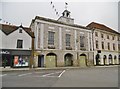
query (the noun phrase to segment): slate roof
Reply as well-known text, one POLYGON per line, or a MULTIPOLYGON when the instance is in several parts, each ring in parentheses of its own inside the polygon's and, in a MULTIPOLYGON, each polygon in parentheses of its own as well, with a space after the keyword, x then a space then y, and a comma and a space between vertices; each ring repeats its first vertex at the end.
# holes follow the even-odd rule
POLYGON ((106 31, 115 33, 120 35, 120 33, 106 26, 105 25, 94 22, 92 22, 85 27, 88 27, 90 29, 94 29, 92 28, 97 29, 98 29, 106 31))
POLYGON ((21 26, 23 25, 17 26, 4 24, 0 24, 0 30, 1 30, 7 35, 8 35, 15 31, 19 28, 23 28, 23 30, 29 34, 32 38, 34 38, 34 34, 31 30, 31 28, 25 27, 21 26))
POLYGON ((36 19, 45 21, 55 23, 65 25, 69 26, 74 27, 85 29, 90 30, 88 27, 75 24, 69 24, 56 20, 48 18, 40 17, 41 16, 36 16, 35 19, 32 20, 32 23, 34 23, 36 19))

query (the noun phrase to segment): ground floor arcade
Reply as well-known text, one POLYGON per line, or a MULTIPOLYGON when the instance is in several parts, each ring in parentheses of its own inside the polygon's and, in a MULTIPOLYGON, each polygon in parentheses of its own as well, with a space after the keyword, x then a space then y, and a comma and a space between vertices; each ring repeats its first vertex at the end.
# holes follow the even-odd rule
POLYGON ((104 65, 102 66, 107 65, 116 65, 120 64, 120 56, 118 52, 110 51, 112 52, 108 51, 110 52, 106 51, 100 51, 102 52, 95 51, 94 54, 94 65, 104 65))
POLYGON ((93 52, 83 51, 85 52, 77 51, 78 52, 69 50, 62 51, 64 50, 60 51, 62 50, 43 50, 45 51, 41 50, 43 51, 36 51, 34 57, 34 66, 37 67, 63 67, 67 66, 65 67, 70 66, 78 66, 82 67, 91 66, 93 65, 93 52))

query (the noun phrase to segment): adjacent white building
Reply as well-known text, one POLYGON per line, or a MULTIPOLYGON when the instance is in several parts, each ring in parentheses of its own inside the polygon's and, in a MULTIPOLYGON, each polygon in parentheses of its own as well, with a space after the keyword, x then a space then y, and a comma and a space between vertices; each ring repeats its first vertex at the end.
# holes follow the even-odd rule
POLYGON ((88 27, 93 31, 92 33, 93 37, 93 41, 94 55, 94 64, 97 65, 115 65, 120 64, 120 54, 119 56, 120 48, 120 33, 102 24, 97 23, 93 22, 91 23, 86 27, 88 27))
POLYGON ((11 25, 1 24, 0 33, 0 37, 1 35, 0 40, 1 40, 0 47, 1 51, 0 49, 0 54, 2 54, 2 58, 1 61, 7 60, 7 66, 16 67, 26 66, 27 68, 29 65, 29 61, 31 56, 32 46, 32 40, 34 37, 34 35, 30 28, 24 27, 22 25, 20 26, 15 26, 11 25))

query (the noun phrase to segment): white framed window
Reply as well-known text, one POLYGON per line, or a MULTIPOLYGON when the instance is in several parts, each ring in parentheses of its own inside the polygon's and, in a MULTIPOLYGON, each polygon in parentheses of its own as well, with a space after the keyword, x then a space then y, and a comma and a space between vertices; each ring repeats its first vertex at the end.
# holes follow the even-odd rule
POLYGON ((55 32, 49 31, 48 32, 48 45, 54 45, 54 36, 55 32))
POLYGON ((17 42, 17 48, 23 48, 23 40, 18 39, 17 42))
POLYGON ((66 34, 66 46, 70 46, 70 41, 71 35, 70 34, 66 34))

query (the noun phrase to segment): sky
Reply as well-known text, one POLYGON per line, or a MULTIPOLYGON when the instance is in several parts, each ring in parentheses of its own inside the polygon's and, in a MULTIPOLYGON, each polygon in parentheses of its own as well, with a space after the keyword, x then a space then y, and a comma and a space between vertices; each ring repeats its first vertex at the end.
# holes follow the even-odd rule
POLYGON ((62 13, 65 9, 65 2, 69 3, 67 8, 71 13, 71 18, 74 18, 74 23, 80 25, 85 26, 92 22, 95 22, 103 24, 113 29, 114 30, 118 31, 118 0, 58 0, 60 1, 55 0, 33 0, 22 0, 18 2, 14 0, 1 0, 0 7, 0 18, 2 18, 2 22, 5 21, 11 23, 15 25, 21 25, 29 27, 31 22, 31 20, 35 18, 35 16, 41 16, 47 18, 49 18, 57 20, 62 14, 62 13), (57 16, 54 10, 58 11, 58 12, 60 16, 57 16), (54 3, 50 4, 51 1, 54 3), (54 4, 54 8, 52 7, 54 4))

